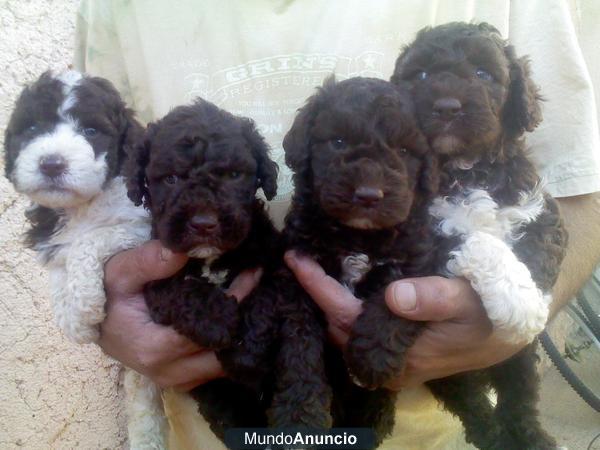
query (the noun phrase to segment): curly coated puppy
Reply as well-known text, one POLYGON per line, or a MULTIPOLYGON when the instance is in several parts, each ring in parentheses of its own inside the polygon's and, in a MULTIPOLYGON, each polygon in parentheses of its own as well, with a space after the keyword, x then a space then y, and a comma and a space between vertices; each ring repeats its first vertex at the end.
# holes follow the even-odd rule
MULTIPOLYGON (((124 181, 120 174, 127 150, 133 146, 144 131, 110 82, 101 78, 85 76, 75 71, 69 71, 56 75, 47 72, 23 91, 17 101, 5 134, 6 175, 18 191, 28 196, 34 202, 27 215, 32 227, 26 232, 26 245, 35 250, 50 274, 50 289, 55 319, 63 333, 71 340, 78 343, 95 342, 99 336, 99 325, 105 317, 104 265, 109 257, 122 250, 137 246, 150 238, 150 224, 146 211, 133 205, 128 198, 124 181)), ((152 427, 141 426, 135 415, 130 417, 130 431, 141 428, 137 442, 135 432, 131 433, 131 448, 158 448, 143 445, 150 442, 162 442, 162 407, 158 390, 149 388, 142 398, 136 399, 143 416, 152 417, 152 427)))
MULTIPOLYGON (((143 144, 138 146, 130 155, 125 169, 129 196, 136 205, 143 204, 151 214, 152 236, 174 252, 187 253, 190 258, 184 268, 170 278, 147 284, 144 291, 151 318, 158 323, 171 326, 204 348, 224 349, 232 345, 240 323, 240 312, 235 298, 223 290, 235 276, 245 269, 270 266, 278 240, 276 231, 268 218, 262 201, 256 197, 257 188, 261 188, 269 200, 276 194, 277 165, 268 157, 269 149, 251 120, 235 116, 200 98, 191 105, 177 107, 160 120, 148 126, 143 144)), ((257 399, 240 385, 228 380, 216 380, 196 389, 192 394, 200 402, 200 409, 220 437, 226 427, 257 425, 264 414, 258 406, 257 399)), ((252 320, 243 313, 242 318, 252 320)))
MULTIPOLYGON (((531 81, 527 58, 516 58, 514 49, 503 40, 496 29, 487 24, 452 23, 421 30, 399 57, 391 81, 399 85, 409 85, 414 99, 418 121, 432 148, 439 156, 445 177, 441 187, 442 196, 433 203, 431 212, 438 222, 437 230, 452 253, 446 268, 449 275, 467 277, 480 295, 489 318, 501 337, 512 342, 531 342, 545 325, 553 286, 558 275, 567 240, 556 202, 542 190, 539 176, 527 155, 522 137, 525 131, 532 131, 541 120, 539 88, 531 81)), ((507 361, 482 371, 466 373, 428 384, 449 410, 459 416, 465 426, 468 440, 483 449, 555 449, 557 443, 541 429, 537 416, 538 378, 535 366, 535 350, 533 342, 507 361), (497 405, 494 409, 485 394, 491 384, 499 395, 497 405)))
MULTIPOLYGON (((368 78, 352 78, 338 83, 330 78, 299 112, 284 140, 286 162, 294 172, 295 192, 283 234, 286 246, 315 257, 328 274, 341 282, 363 300, 363 311, 354 324, 344 356, 332 348, 327 348, 327 373, 333 388, 332 418, 334 426, 373 427, 378 444, 393 428, 395 394, 381 387, 388 376, 401 370, 405 351, 413 342, 422 326, 393 315, 385 305, 384 290, 389 282, 404 277, 435 274, 437 263, 435 241, 427 206, 437 192, 439 176, 436 159, 417 126, 409 93, 386 81, 368 78), (351 377, 367 389, 356 386, 351 377)), ((282 347, 280 359, 289 365, 300 366, 306 353, 290 339, 289 348, 282 347)), ((312 311, 306 307, 303 323, 318 323, 319 317, 309 317, 312 311)), ((303 298, 309 304, 311 298, 303 298)))
POLYGON ((70 340, 79 343, 94 342, 99 336, 98 324, 104 319, 103 263, 113 254, 145 240, 148 234, 147 215, 142 208, 136 208, 128 201, 123 181, 119 175, 126 147, 131 146, 142 129, 111 83, 105 79, 85 76, 75 71, 68 71, 57 75, 47 72, 20 93, 5 132, 5 173, 18 192, 26 195, 33 203, 27 214, 31 227, 26 233, 26 245, 38 253, 40 261, 50 270, 50 285, 55 319, 60 328, 70 340))

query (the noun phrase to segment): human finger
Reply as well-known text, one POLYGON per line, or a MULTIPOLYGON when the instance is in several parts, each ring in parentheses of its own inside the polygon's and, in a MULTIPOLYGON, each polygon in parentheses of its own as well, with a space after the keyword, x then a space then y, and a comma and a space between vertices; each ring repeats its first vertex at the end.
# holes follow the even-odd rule
POLYGON ((185 254, 174 253, 161 245, 157 239, 145 243, 138 247, 121 252, 110 258, 105 267, 105 285, 107 290, 127 295, 134 295, 142 291, 144 285, 151 281, 167 278, 173 275, 184 266, 188 258, 185 254))
POLYGON ((334 323, 344 330, 349 330, 362 309, 361 301, 354 296, 350 291, 333 278, 327 275, 320 265, 310 258, 300 255, 293 251, 288 251, 285 255, 285 261, 288 266, 294 273, 298 281, 326 315, 330 323, 334 323))

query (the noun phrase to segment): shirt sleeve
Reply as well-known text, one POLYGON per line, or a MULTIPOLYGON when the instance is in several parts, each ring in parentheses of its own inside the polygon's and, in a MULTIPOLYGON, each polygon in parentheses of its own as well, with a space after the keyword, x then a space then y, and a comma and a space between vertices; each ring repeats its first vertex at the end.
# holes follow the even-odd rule
POLYGON ((531 60, 532 77, 540 87, 544 100, 542 107, 544 119, 538 128, 526 138, 533 160, 545 179, 547 190, 555 197, 573 196, 600 191, 600 142, 598 128, 597 108, 592 80, 580 46, 568 4, 563 0, 512 0, 509 21, 509 41, 516 46, 517 53, 527 53, 531 60))

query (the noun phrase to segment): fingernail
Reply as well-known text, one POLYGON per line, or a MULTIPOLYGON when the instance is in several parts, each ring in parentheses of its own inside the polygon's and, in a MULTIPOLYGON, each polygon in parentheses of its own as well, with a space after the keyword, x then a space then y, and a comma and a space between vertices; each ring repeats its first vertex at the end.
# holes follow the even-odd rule
POLYGON ((398 310, 403 311, 413 311, 416 307, 416 291, 414 286, 412 283, 408 283, 396 282, 393 287, 393 300, 398 310))
POLYGON ((287 265, 291 268, 295 268, 297 265, 297 255, 295 251, 294 250, 290 250, 285 253, 284 258, 286 262, 287 265))
POLYGON ((170 249, 163 247, 162 246, 160 253, 160 259, 164 262, 168 262, 171 258, 173 254, 173 253, 170 249))

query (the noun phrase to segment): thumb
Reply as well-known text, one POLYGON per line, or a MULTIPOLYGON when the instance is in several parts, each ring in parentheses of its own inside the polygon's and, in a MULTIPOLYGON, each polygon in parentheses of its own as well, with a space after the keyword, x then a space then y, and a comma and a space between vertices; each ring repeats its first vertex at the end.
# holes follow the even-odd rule
POLYGON ((346 331, 350 329, 362 309, 362 303, 346 288, 333 278, 327 274, 319 264, 310 258, 301 255, 292 250, 287 252, 284 257, 286 263, 293 272, 297 280, 311 297, 327 317, 329 323, 334 325, 346 331))
POLYGON ((113 256, 107 263, 105 267, 105 286, 108 291, 116 292, 126 295, 134 295, 142 291, 145 284, 151 281, 167 278, 175 274, 184 266, 188 259, 187 255, 179 253, 174 253, 161 245, 159 240, 151 240, 136 248, 121 252, 113 256))
POLYGON ((385 297, 386 302, 391 311, 395 314, 409 319, 421 321, 442 321, 461 318, 476 312, 478 313, 481 308, 481 303, 478 296, 467 281, 460 278, 450 279, 435 276, 400 280, 392 283, 386 288, 385 297))

